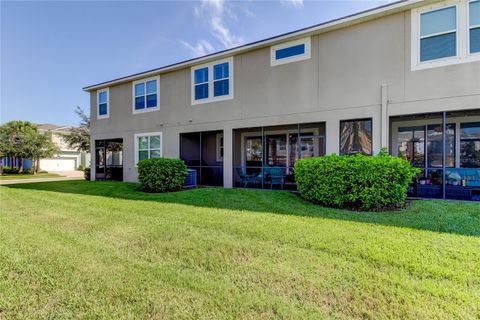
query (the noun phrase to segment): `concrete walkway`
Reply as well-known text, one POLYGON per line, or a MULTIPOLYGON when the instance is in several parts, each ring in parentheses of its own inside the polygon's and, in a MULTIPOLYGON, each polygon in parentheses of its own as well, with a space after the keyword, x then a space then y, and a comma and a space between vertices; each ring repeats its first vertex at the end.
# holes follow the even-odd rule
POLYGON ((33 183, 44 182, 57 181, 80 180, 84 180, 83 171, 69 171, 67 172, 53 172, 55 173, 64 176, 62 177, 40 178, 23 179, 9 180, 0 180, 0 185, 20 184, 27 183, 33 183))

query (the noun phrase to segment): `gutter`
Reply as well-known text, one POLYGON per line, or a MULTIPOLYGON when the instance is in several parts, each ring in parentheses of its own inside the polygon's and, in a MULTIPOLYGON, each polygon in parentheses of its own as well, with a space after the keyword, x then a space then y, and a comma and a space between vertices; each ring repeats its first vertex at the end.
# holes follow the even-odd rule
MULTIPOLYGON (((207 55, 197 58, 187 60, 162 67, 100 83, 81 88, 88 92, 124 82, 132 81, 176 70, 219 59, 252 50, 272 45, 297 38, 323 33, 374 19, 383 16, 407 10, 420 5, 427 1, 424 0, 401 0, 392 3, 350 15, 332 20, 312 26, 262 40, 207 55)), ((441 0, 430 1, 436 2, 441 0)))

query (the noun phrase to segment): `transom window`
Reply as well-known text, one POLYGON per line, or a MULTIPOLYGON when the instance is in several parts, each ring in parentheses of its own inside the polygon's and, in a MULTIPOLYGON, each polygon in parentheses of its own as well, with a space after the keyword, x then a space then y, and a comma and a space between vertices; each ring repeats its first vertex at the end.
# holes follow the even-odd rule
POLYGON ((193 67, 191 70, 192 78, 192 105, 196 104, 219 101, 233 98, 233 58, 223 60, 210 63, 205 65, 193 67))
POLYGON ((411 70, 417 70, 454 64, 476 61, 480 61, 480 16, 480 0, 448 0, 441 2, 429 3, 427 0, 428 5, 418 8, 412 10, 411 21, 412 21, 411 34, 412 41, 411 48, 411 70))
POLYGON ((133 109, 134 113, 157 110, 159 109, 159 77, 137 81, 133 83, 133 109))
POLYGON ((311 37, 301 39, 292 41, 291 41, 274 46, 271 47, 271 66, 279 65, 291 62, 299 61, 309 59, 311 55, 310 53, 311 41, 311 37))
POLYGON ((456 27, 457 23, 456 14, 456 6, 455 6, 445 8, 424 13, 421 14, 420 21, 420 61, 425 61, 456 56, 456 27))
POLYGON ((104 118, 108 118, 109 116, 109 88, 97 91, 97 118, 99 119, 104 118))
POLYGON ((476 0, 469 3, 469 53, 480 53, 480 1, 476 0))
POLYGON ((135 163, 141 160, 146 159, 154 158, 158 158, 162 157, 162 133, 148 133, 146 134, 139 134, 135 135, 135 145, 136 151, 135 158, 136 156, 135 163))

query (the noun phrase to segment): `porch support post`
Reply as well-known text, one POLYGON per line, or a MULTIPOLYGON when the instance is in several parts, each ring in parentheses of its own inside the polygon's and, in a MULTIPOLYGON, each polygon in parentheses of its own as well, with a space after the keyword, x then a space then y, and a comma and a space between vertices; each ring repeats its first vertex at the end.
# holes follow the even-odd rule
POLYGON ((442 148, 442 197, 444 200, 446 197, 446 174, 445 170, 446 166, 446 131, 447 127, 446 124, 446 112, 442 112, 442 140, 443 141, 442 148))
POLYGON ((96 174, 96 151, 95 140, 93 136, 91 136, 90 141, 90 180, 93 181, 95 180, 96 174))
POLYGON ((339 154, 340 140, 340 119, 334 118, 335 119, 330 119, 326 121, 326 155, 334 153, 339 154))
POLYGON ((224 188, 233 188, 233 136, 232 132, 233 132, 232 128, 225 128, 223 131, 224 150, 223 163, 223 172, 224 188))
POLYGON ((389 146, 389 127, 388 104, 388 88, 387 84, 382 84, 381 87, 381 144, 381 148, 385 147, 388 148, 389 146))

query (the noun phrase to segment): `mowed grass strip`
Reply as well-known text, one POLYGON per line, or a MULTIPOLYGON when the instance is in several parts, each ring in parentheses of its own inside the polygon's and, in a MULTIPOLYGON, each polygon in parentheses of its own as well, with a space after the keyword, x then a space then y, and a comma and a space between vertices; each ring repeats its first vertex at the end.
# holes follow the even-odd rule
POLYGON ((289 193, 254 190, 199 189, 167 194, 145 194, 137 190, 137 185, 125 183, 67 181, 0 187, 0 318, 207 318, 230 319, 285 318, 404 318, 475 319, 480 317, 480 204, 449 201, 415 201, 404 210, 390 213, 365 213, 323 208, 310 204, 289 193))
POLYGON ((40 173, 36 174, 8 174, 0 175, 0 180, 24 180, 33 179, 50 178, 54 178, 63 177, 63 176, 58 174, 52 173, 40 173))

